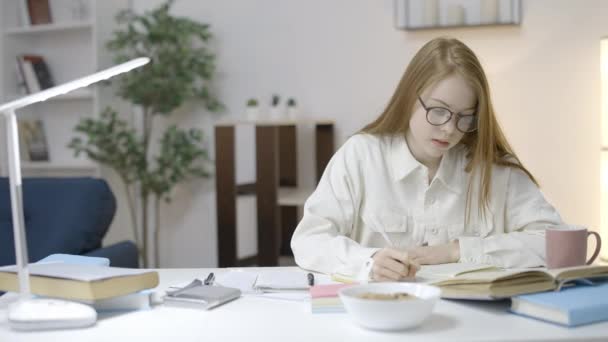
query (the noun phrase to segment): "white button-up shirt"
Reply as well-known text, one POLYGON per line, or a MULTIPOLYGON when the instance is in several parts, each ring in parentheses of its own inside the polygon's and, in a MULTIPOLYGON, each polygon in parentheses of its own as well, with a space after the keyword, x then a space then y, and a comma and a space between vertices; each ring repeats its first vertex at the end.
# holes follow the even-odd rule
POLYGON ((349 139, 332 157, 315 191, 305 203, 303 216, 294 233, 291 243, 296 262, 300 267, 325 273, 357 274, 366 260, 378 250, 388 246, 405 250, 415 246, 444 244, 457 239, 460 243, 460 262, 486 263, 504 267, 528 267, 545 265, 544 228, 562 222, 559 214, 545 199, 540 190, 523 171, 509 167, 493 166, 488 209, 485 216, 478 215, 478 175, 473 180, 470 216, 465 227, 465 207, 470 174, 465 171, 466 159, 464 146, 458 145, 444 155, 434 178, 429 184, 428 169, 412 156, 404 137, 382 137, 366 134, 357 134, 349 139))

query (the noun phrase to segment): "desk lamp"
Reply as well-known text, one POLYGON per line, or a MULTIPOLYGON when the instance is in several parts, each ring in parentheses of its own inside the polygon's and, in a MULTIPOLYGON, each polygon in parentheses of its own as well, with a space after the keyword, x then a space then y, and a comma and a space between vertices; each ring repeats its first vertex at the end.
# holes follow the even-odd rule
POLYGON ((0 114, 5 117, 6 138, 8 159, 11 203, 12 218, 20 297, 18 301, 9 307, 9 323, 13 329, 26 330, 47 329, 83 326, 93 324, 96 319, 96 315, 86 317, 91 308, 83 304, 53 299, 36 299, 31 297, 28 264, 28 257, 24 225, 24 219, 22 195, 22 181, 20 160, 18 131, 15 111, 32 104, 45 101, 49 99, 90 85, 142 66, 151 61, 146 57, 141 57, 90 75, 0 105, 0 114))

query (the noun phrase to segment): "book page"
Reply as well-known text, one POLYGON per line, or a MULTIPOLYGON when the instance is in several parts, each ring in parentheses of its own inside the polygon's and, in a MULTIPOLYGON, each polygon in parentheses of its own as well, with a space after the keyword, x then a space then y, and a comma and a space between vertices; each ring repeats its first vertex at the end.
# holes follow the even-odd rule
POLYGON ((423 265, 416 275, 417 280, 440 280, 452 278, 472 272, 487 270, 499 270, 498 268, 491 265, 484 264, 462 263, 446 263, 448 264, 428 265, 423 265))
POLYGON ((494 270, 490 269, 483 271, 465 273, 452 278, 445 278, 432 283, 438 285, 465 284, 491 283, 499 281, 516 279, 525 277, 535 281, 548 281, 553 282, 553 277, 545 271, 540 269, 532 269, 526 270, 514 269, 494 270))
MULTIPOLYGON (((91 282, 110 278, 137 275, 147 273, 152 271, 145 270, 121 268, 93 265, 58 263, 44 263, 42 264, 29 264, 29 271, 32 276, 40 276, 58 278, 68 279, 91 282)), ((5 272, 16 273, 18 268, 15 265, 11 266, 0 267, 0 272, 5 272)))
POLYGON ((572 279, 585 278, 608 277, 608 265, 601 266, 599 265, 585 265, 581 266, 569 267, 564 268, 552 269, 546 271, 559 281, 570 280, 572 279))

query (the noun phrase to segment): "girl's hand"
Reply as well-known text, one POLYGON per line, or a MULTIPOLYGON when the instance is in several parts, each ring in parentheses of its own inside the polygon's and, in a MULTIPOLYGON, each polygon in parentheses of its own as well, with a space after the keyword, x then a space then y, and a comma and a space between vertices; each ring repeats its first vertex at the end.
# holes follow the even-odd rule
POLYGON ((378 281, 398 281, 407 278, 414 277, 419 268, 419 265, 411 261, 407 252, 390 248, 383 248, 374 254, 372 258, 374 262, 372 270, 372 279, 378 281))
POLYGON ((454 241, 449 243, 440 245, 419 247, 414 248, 407 251, 411 260, 421 265, 428 264, 438 264, 458 262, 460 258, 459 241, 454 241))

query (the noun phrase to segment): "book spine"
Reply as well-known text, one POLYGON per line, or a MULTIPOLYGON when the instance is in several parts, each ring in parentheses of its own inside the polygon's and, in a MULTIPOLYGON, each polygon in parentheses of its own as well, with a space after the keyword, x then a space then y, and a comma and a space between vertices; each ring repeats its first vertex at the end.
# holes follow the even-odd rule
POLYGON ((18 95, 22 95, 29 94, 29 90, 27 86, 27 84, 25 80, 25 77, 19 57, 17 57, 16 64, 17 87, 18 91, 17 90, 18 95))
POLYGON ((32 63, 36 77, 39 83, 41 89, 47 89, 54 86, 54 82, 48 67, 44 60, 41 58, 37 61, 32 63))
POLYGON ((48 147, 45 134, 43 122, 40 120, 35 120, 34 123, 32 138, 29 143, 29 153, 31 161, 48 161, 49 159, 48 147))
POLYGON ((31 26, 30 16, 28 8, 27 0, 20 0, 19 3, 20 15, 21 25, 25 27, 30 26, 31 26))
POLYGON ((49 0, 27 0, 30 21, 32 25, 47 24, 52 23, 49 0))
POLYGON ((147 290, 142 291, 117 297, 94 301, 92 305, 98 312, 103 311, 116 311, 139 310, 146 310, 151 308, 150 303, 150 296, 153 291, 147 290))
POLYGON ((32 64, 31 62, 23 59, 21 59, 21 65, 29 93, 35 93, 40 91, 41 89, 32 64))

